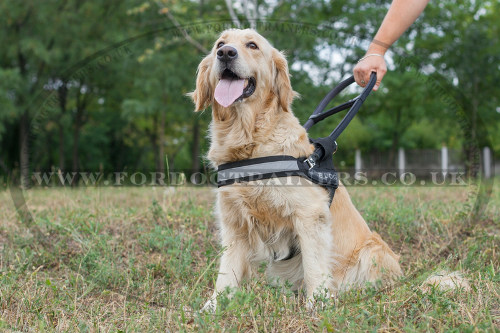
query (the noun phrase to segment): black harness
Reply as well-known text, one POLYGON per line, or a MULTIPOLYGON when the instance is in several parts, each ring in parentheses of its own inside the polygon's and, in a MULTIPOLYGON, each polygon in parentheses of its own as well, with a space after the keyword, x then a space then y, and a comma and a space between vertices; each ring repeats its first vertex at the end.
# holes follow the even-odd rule
POLYGON ((325 96, 304 125, 305 130, 309 130, 313 125, 330 116, 349 108, 348 112, 330 135, 324 138, 310 139, 315 148, 314 152, 308 157, 296 158, 292 156, 280 155, 244 160, 223 164, 218 167, 218 187, 229 185, 235 183, 269 179, 281 177, 296 176, 304 177, 312 182, 321 186, 328 190, 331 204, 335 191, 338 187, 339 183, 338 175, 333 164, 333 155, 337 149, 336 140, 356 114, 371 91, 376 82, 376 73, 372 73, 369 82, 360 95, 349 101, 323 112, 330 101, 351 84, 355 82, 352 76, 343 81, 325 96))

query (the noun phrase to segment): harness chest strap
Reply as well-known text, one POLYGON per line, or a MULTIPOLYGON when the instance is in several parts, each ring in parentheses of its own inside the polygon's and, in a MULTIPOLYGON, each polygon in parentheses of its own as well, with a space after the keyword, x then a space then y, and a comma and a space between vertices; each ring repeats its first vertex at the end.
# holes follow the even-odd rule
POLYGON ((218 187, 232 184, 236 182, 241 182, 279 177, 294 175, 298 175, 305 170, 297 159, 291 156, 282 155, 284 156, 272 156, 245 160, 228 163, 218 166, 218 187))
POLYGON ((321 168, 317 166, 311 167, 306 158, 296 158, 292 156, 280 155, 244 160, 223 164, 218 167, 218 187, 229 185, 236 183, 292 176, 299 176, 307 179, 314 183, 326 188, 330 194, 330 204, 333 197, 334 192, 338 185, 338 177, 337 173, 334 169, 321 168))

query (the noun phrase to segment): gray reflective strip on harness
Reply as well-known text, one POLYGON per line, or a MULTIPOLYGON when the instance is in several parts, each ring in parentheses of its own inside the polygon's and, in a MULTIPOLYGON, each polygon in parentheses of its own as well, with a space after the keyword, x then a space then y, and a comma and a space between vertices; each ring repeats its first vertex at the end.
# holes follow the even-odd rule
POLYGON ((299 166, 299 162, 296 160, 284 160, 280 161, 266 162, 242 166, 238 166, 218 171, 218 183, 225 183, 232 180, 244 179, 248 177, 257 178, 257 179, 261 176, 272 174, 290 173, 297 172, 304 169, 299 166))
POLYGON ((306 171, 307 167, 304 163, 304 158, 296 158, 292 156, 284 155, 280 155, 278 156, 271 156, 227 163, 219 166, 218 171, 218 180, 217 182, 219 187, 232 184, 236 182, 241 182, 266 179, 279 177, 294 176, 304 176, 304 171, 306 171))

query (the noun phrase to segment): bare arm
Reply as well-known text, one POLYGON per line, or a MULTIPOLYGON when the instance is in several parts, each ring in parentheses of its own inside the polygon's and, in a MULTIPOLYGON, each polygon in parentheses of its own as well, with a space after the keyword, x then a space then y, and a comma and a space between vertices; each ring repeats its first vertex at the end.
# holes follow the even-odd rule
POLYGON ((354 76, 357 83, 361 86, 365 86, 368 81, 371 72, 377 72, 377 82, 373 90, 378 90, 381 81, 387 70, 386 64, 383 57, 388 49, 408 28, 419 16, 426 6, 429 0, 393 0, 393 1, 379 29, 362 60, 354 67, 354 76))

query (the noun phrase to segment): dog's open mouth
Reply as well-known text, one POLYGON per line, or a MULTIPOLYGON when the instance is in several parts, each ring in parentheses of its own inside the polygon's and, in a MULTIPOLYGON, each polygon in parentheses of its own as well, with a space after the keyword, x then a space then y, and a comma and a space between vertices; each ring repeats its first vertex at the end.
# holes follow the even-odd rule
POLYGON ((218 103, 225 107, 229 106, 238 100, 241 100, 250 96, 255 92, 256 83, 255 78, 251 77, 247 78, 242 78, 238 77, 235 73, 228 69, 225 69, 222 74, 218 84, 216 85, 214 96, 218 103))

